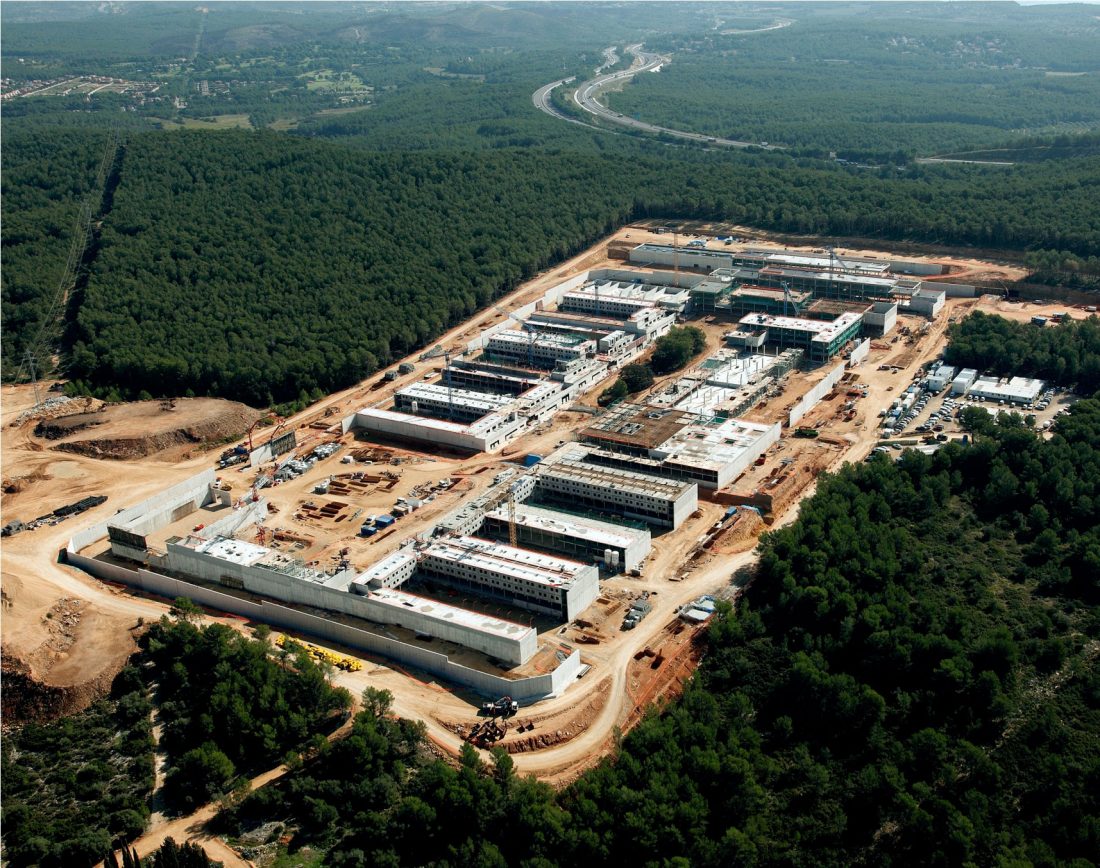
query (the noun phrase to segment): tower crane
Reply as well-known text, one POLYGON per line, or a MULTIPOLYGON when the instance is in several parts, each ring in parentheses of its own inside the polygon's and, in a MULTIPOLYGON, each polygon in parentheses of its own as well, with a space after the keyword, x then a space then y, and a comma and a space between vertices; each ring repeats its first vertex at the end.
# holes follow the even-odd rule
POLYGON ((508 513, 509 545, 513 548, 517 548, 516 503, 516 488, 518 483, 513 483, 509 488, 507 497, 508 513))
MULTIPOLYGON (((829 273, 830 293, 833 289, 833 285, 835 272, 835 267, 838 265, 841 271, 852 270, 851 266, 846 263, 837 256, 834 246, 830 245, 826 248, 829 258, 829 273)), ((839 291, 836 296, 839 298, 839 291)))
POLYGON ((443 374, 443 381, 447 391, 448 421, 453 421, 454 414, 453 405, 453 385, 450 376, 450 359, 451 357, 450 350, 444 350, 444 356, 445 362, 443 374))
POLYGON ((494 308, 503 315, 512 320, 521 326, 522 330, 527 332, 529 336, 528 353, 528 361, 529 367, 535 367, 534 362, 534 353, 533 346, 538 330, 527 322, 510 312, 495 304, 494 308))
POLYGON ((783 313, 785 317, 789 316, 788 311, 788 306, 789 304, 793 306, 793 300, 791 296, 791 288, 789 282, 783 280, 780 284, 783 291, 783 313))

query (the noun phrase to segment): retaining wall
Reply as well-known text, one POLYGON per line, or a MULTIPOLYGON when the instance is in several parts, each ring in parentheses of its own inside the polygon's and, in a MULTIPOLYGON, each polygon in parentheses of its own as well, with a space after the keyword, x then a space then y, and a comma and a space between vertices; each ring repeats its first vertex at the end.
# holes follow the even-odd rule
POLYGON ((856 348, 852 350, 848 363, 849 368, 853 367, 866 359, 869 353, 871 343, 870 339, 864 339, 856 348))
POLYGON ((837 366, 820 382, 809 391, 791 410, 789 416, 789 426, 794 428, 804 415, 814 408, 825 395, 829 393, 844 374, 846 365, 842 362, 837 366))
MULTIPOLYGON (((157 494, 136 505, 123 510, 74 534, 69 543, 70 551, 77 551, 106 536, 107 526, 126 527, 144 516, 149 517, 143 526, 153 517, 168 516, 160 525, 168 523, 173 510, 189 500, 195 501, 199 505, 205 502, 216 474, 212 468, 204 471, 157 494)), ((140 534, 142 530, 135 530, 140 534)))
POLYGON ((70 547, 64 551, 64 561, 102 579, 117 582, 167 598, 187 597, 197 604, 287 629, 297 630, 308 635, 388 658, 423 670, 442 679, 466 686, 492 698, 510 694, 517 701, 531 702, 563 692, 581 674, 580 650, 575 650, 551 673, 519 679, 510 679, 466 667, 451 661, 445 655, 341 623, 266 601, 257 603, 204 586, 141 569, 134 570, 81 555, 70 547))

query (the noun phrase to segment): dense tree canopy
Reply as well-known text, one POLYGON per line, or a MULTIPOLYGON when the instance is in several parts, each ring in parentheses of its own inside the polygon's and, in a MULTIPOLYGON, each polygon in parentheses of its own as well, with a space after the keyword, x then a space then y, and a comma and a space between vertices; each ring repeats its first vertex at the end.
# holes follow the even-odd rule
POLYGON ((82 713, 47 724, 31 724, 5 731, 2 744, 4 858, 14 868, 35 865, 51 868, 91 868, 109 849, 131 840, 142 832, 149 817, 148 799, 154 783, 151 707, 139 669, 130 665, 116 679, 112 694, 82 713))
POLYGON ((299 748, 329 723, 331 716, 351 704, 346 690, 333 688, 318 665, 304 652, 283 652, 285 663, 271 659, 271 647, 266 641, 250 640, 219 624, 200 629, 185 617, 173 622, 164 617, 144 636, 145 655, 157 674, 157 699, 164 728, 161 743, 172 761, 164 788, 168 803, 183 808, 192 807, 230 789, 238 776, 265 770, 280 761, 289 749, 299 748))
POLYGON ((1100 641, 1100 399, 1084 399, 1045 441, 1013 416, 1001 418, 971 445, 950 444, 932 456, 906 451, 897 463, 884 456, 824 478, 795 523, 765 536, 760 563, 736 611, 725 609, 706 635, 707 656, 682 700, 647 718, 623 740, 621 751, 559 795, 515 776, 508 756, 498 752, 487 767, 468 749, 457 772, 416 752, 416 732, 385 718, 385 697, 356 721, 355 738, 330 746, 289 780, 259 792, 222 818, 231 831, 273 816, 293 817, 301 842, 329 848, 325 863, 338 866, 511 864, 876 865, 1044 864, 1089 866, 1100 846, 1100 669, 1095 664, 1100 641))
MULTIPOLYGON (((1027 165, 1012 172, 917 168, 890 180, 833 168, 781 168, 784 158, 660 152, 660 145, 626 142, 607 154, 503 148, 474 153, 367 153, 266 132, 132 134, 123 152, 113 196, 99 232, 85 290, 72 298, 64 361, 69 374, 89 387, 159 395, 218 394, 263 404, 348 385, 432 338, 544 266, 574 253, 624 221, 653 216, 723 219, 789 231, 942 239, 1100 252, 1100 229, 1081 216, 1095 210, 1098 174, 1089 159, 1027 165)), ((4 225, 5 334, 25 335, 55 291, 67 245, 63 234, 54 239, 37 216, 20 235, 25 216, 9 207, 4 225)), ((47 182, 45 195, 75 211, 84 187, 62 178, 47 182)), ((89 131, 73 139, 69 154, 89 169, 103 138, 89 131)), ((16 153, 4 183, 41 163, 16 153)), ((34 140, 16 134, 5 144, 8 155, 34 140)), ((4 342, 8 366, 17 357, 19 338, 4 342)), ((58 233, 66 232, 60 204, 53 206, 58 233)))
POLYGON ((1075 387, 1085 395, 1100 391, 1100 318, 1092 316, 1082 321, 1068 319, 1057 325, 1041 327, 978 312, 949 327, 949 344, 946 351, 946 359, 950 364, 991 371, 1002 375, 1013 374, 1040 378, 1062 386, 1075 387))
POLYGON ((698 328, 691 326, 673 327, 668 334, 656 340, 655 349, 650 361, 650 366, 654 374, 663 375, 682 368, 693 358, 703 351, 705 344, 705 334, 698 328))

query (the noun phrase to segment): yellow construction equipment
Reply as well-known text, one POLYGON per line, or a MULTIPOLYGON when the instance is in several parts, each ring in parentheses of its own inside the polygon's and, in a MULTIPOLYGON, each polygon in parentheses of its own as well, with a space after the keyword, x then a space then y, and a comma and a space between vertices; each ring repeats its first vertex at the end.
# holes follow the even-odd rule
POLYGON ((288 643, 299 646, 318 662, 327 663, 343 671, 354 672, 362 670, 362 663, 358 659, 342 655, 300 639, 288 639, 280 634, 275 641, 276 647, 284 648, 288 643))

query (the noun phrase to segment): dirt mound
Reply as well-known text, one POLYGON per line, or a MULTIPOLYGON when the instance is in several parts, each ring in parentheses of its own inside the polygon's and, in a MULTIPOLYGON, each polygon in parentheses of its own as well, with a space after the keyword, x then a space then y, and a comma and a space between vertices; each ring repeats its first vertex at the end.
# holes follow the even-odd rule
POLYGON ((37 468, 29 474, 18 476, 4 477, 0 485, 4 494, 13 494, 24 490, 29 486, 36 482, 47 480, 53 478, 42 468, 37 468))
POLYGON ((135 649, 135 638, 140 628, 121 629, 86 600, 66 596, 56 599, 44 588, 26 585, 19 577, 5 572, 0 593, 5 624, 5 639, 2 649, 2 711, 5 722, 45 721, 82 711, 109 690, 116 676, 135 649))
POLYGON ((101 410, 96 412, 80 413, 71 414, 40 421, 34 429, 35 436, 53 440, 60 439, 92 426, 101 425, 107 421, 107 414, 101 410))
POLYGON ((176 447, 223 443, 239 439, 261 415, 259 411, 240 403, 217 399, 198 398, 169 401, 147 401, 107 406, 96 412, 73 414, 41 422, 34 431, 37 436, 58 441, 52 449, 99 458, 124 460, 141 458, 176 447))

